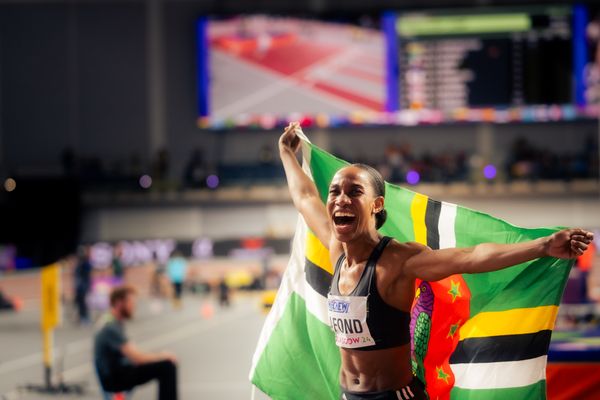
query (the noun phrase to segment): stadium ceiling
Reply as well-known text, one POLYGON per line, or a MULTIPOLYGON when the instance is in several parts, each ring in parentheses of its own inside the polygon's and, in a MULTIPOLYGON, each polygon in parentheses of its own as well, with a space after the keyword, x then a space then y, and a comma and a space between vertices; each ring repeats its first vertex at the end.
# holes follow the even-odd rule
POLYGON ((429 8, 480 7, 491 6, 513 6, 559 4, 563 5, 581 3, 581 1, 522 0, 518 1, 496 0, 368 0, 302 0, 298 1, 290 0, 217 0, 210 1, 204 0, 161 0, 169 3, 186 2, 196 3, 210 9, 228 12, 255 12, 259 11, 282 12, 345 13, 378 12, 386 10, 405 10, 429 8))
MULTIPOLYGON (((541 4, 570 4, 581 3, 581 1, 522 0, 518 1, 504 0, 368 0, 256 0, 0 0, 0 5, 7 4, 68 4, 72 5, 81 4, 105 4, 160 2, 167 4, 192 4, 199 9, 209 12, 227 13, 272 12, 343 13, 358 13, 379 12, 385 10, 407 10, 429 8, 477 7, 494 6, 517 6, 541 4)), ((594 4, 594 0, 588 3, 594 4)))

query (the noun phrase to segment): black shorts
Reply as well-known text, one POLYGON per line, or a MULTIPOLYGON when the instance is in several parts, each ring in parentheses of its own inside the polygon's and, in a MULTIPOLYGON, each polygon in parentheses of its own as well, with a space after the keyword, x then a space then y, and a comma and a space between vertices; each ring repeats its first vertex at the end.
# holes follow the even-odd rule
POLYGON ((427 398, 425 391, 424 386, 418 378, 414 377, 410 384, 399 389, 376 392, 353 392, 342 389, 341 400, 420 400, 426 400, 427 398))

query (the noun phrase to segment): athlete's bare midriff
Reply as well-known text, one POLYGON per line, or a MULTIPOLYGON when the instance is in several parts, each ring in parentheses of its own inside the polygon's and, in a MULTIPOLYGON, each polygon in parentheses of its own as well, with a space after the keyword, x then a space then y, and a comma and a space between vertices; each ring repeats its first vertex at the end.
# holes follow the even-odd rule
POLYGON ((409 384, 413 378, 410 360, 410 344, 400 346, 387 349, 367 351, 341 348, 341 357, 340 384, 346 390, 356 392, 364 392, 381 391, 398 389, 409 384))

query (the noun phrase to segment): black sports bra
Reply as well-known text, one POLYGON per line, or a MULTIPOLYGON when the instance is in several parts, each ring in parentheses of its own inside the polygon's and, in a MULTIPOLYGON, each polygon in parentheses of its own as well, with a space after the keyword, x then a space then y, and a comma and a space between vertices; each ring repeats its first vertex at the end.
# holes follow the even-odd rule
MULTIPOLYGON (((391 237, 383 237, 371 254, 356 288, 347 297, 362 296, 367 296, 367 314, 366 323, 371 336, 375 344, 368 344, 363 347, 351 346, 359 350, 376 350, 401 346, 410 342, 410 333, 409 329, 410 319, 410 313, 398 309, 384 302, 377 290, 376 277, 376 265, 385 247, 390 241, 391 237)), ((336 264, 329 294, 336 296, 342 296, 339 291, 340 270, 345 257, 342 253, 336 264)), ((341 343, 337 342, 339 347, 348 347, 341 343)), ((336 327, 332 327, 336 332, 336 327)))

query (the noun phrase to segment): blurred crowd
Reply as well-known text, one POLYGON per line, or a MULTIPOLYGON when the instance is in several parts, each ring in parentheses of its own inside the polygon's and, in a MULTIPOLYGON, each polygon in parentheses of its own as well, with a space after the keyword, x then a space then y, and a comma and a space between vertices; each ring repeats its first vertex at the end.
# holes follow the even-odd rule
POLYGON ((551 180, 564 180, 594 178, 598 178, 598 143, 596 139, 590 136, 585 141, 579 151, 574 153, 565 153, 559 154, 533 145, 526 139, 522 137, 516 140, 513 144, 506 163, 506 174, 508 179, 551 180))
MULTIPOLYGON (((131 155, 128 161, 105 164, 98 158, 76 156, 70 148, 64 151, 61 159, 64 175, 79 178, 84 188, 99 189, 142 189, 169 190, 206 188, 215 189, 220 186, 263 184, 276 184, 284 182, 285 178, 276 151, 267 144, 260 148, 253 161, 240 163, 209 162, 202 148, 196 148, 192 150, 181 171, 173 171, 169 152, 165 149, 158 151, 146 165, 137 155, 131 155)), ((379 158, 364 159, 354 154, 342 154, 334 150, 335 154, 345 159, 369 164, 378 168, 387 181, 414 184, 422 182, 450 183, 476 180, 481 177, 484 166, 480 155, 471 153, 464 149, 416 152, 408 142, 388 144, 379 158)), ((598 143, 596 137, 588 136, 577 152, 556 152, 534 144, 524 137, 516 139, 507 154, 494 155, 493 174, 484 176, 488 179, 510 180, 555 180, 592 179, 598 177, 598 143)))
MULTIPOLYGON (((489 160, 485 163, 480 155, 461 150, 444 150, 436 152, 426 151, 418 154, 409 143, 395 144, 388 144, 382 157, 375 159, 362 159, 357 161, 376 166, 386 180, 395 183, 415 184, 420 182, 435 183, 467 182, 482 178, 508 181, 517 180, 548 180, 597 179, 599 166, 597 138, 589 136, 585 141, 578 152, 570 153, 559 153, 534 145, 524 137, 520 137, 515 140, 504 162, 500 161, 495 165, 489 160), (488 164, 489 171, 483 171, 488 164)), ((347 159, 353 159, 350 155, 347 159)))
MULTIPOLYGON (((77 179, 87 188, 125 189, 135 187, 141 176, 149 176, 158 184, 165 184, 169 182, 170 164, 170 157, 167 149, 161 149, 154 154, 149 161, 144 161, 140 155, 135 152, 125 159, 116 159, 109 162, 104 161, 99 157, 78 155, 72 148, 67 148, 62 151, 60 162, 63 174, 68 177, 77 179)), ((183 181, 192 179, 199 169, 205 168, 201 150, 197 149, 193 151, 187 164, 183 181)), ((204 174, 204 170, 199 173, 204 174)), ((150 180, 149 185, 153 184, 150 180)))
POLYGON ((260 258, 248 258, 243 261, 227 263, 214 262, 213 257, 198 259, 192 254, 186 254, 173 242, 171 247, 155 248, 155 252, 147 257, 132 257, 131 251, 137 251, 126 242, 119 242, 112 245, 103 242, 90 245, 80 245, 76 254, 66 258, 64 264, 69 275, 68 296, 72 301, 72 319, 81 325, 88 325, 97 318, 98 312, 104 312, 109 308, 108 297, 110 290, 125 283, 132 283, 139 292, 156 300, 155 306, 162 308, 163 299, 169 301, 175 310, 180 309, 182 305, 182 299, 185 294, 197 295, 203 298, 212 294, 221 306, 229 305, 230 289, 242 291, 251 291, 277 288, 281 278, 281 266, 274 266, 271 257, 272 251, 267 252, 260 258))
POLYGON ((446 183, 467 180, 469 171, 468 156, 465 151, 452 151, 448 150, 436 153, 432 152, 427 152, 417 155, 408 142, 400 145, 391 144, 386 147, 383 159, 384 163, 379 160, 366 161, 368 164, 375 165, 383 175, 385 180, 396 183, 406 183, 415 184, 419 182, 441 182, 446 183))

